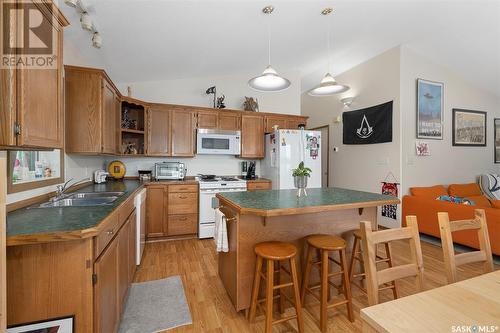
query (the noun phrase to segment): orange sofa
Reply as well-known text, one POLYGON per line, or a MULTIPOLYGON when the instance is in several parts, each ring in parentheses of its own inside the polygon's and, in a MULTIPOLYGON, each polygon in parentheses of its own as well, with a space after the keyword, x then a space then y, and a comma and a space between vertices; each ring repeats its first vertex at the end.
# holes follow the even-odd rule
MULTIPOLYGON (((478 208, 485 209, 492 252, 497 255, 500 255, 500 200, 495 201, 491 201, 481 193, 479 185, 473 183, 471 184, 454 184, 449 186, 448 189, 441 185, 429 187, 418 187, 410 188, 411 195, 407 195, 403 197, 402 207, 403 211, 403 223, 405 224, 406 216, 411 215, 417 216, 419 229, 420 233, 426 234, 440 238, 437 212, 448 212, 451 220, 473 219, 474 215, 474 210, 478 208), (475 205, 470 205, 458 204, 435 199, 442 195, 450 195, 460 197, 467 198, 475 202, 475 205)), ((476 231, 462 231, 453 233, 454 242, 477 249, 479 246, 478 236, 476 231)))

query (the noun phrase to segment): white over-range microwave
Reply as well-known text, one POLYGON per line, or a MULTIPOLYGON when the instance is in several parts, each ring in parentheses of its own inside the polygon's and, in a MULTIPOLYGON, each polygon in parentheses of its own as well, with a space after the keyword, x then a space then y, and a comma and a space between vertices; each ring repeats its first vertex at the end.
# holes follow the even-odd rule
POLYGON ((241 151, 241 132, 239 131, 222 130, 212 129, 198 129, 197 134, 197 154, 215 154, 236 155, 240 155, 241 151))

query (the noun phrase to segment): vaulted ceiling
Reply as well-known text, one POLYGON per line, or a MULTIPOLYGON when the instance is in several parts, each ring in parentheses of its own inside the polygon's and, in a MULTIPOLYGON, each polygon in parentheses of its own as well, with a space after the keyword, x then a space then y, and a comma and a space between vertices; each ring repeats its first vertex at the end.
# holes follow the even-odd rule
POLYGON ((66 40, 80 52, 98 54, 113 79, 118 82, 128 82, 226 75, 238 73, 260 73, 267 64, 267 22, 269 21, 272 34, 272 64, 278 71, 297 70, 302 73, 302 82, 294 82, 305 90, 317 84, 327 67, 326 36, 327 19, 331 20, 332 69, 336 75, 397 45, 407 44, 437 62, 448 66, 476 85, 500 95, 500 2, 496 0, 349 0, 328 1, 308 0, 297 1, 203 0, 83 0, 90 6, 90 14, 97 24, 104 41, 103 49, 93 51, 89 46, 89 36, 79 27, 78 16, 73 9, 61 3, 61 7, 72 23, 65 33, 66 40), (263 15, 260 10, 269 3, 276 7, 270 18, 263 15), (335 8, 334 14, 327 18, 321 16, 319 11, 328 6, 335 8))

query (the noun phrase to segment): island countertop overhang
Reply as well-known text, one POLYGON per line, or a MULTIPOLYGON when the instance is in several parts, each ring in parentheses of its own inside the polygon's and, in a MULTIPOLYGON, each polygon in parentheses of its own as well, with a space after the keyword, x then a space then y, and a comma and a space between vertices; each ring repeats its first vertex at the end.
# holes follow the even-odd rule
POLYGON ((297 190, 278 190, 264 191, 242 192, 230 192, 218 193, 216 196, 222 205, 226 207, 231 208, 241 214, 248 214, 266 217, 302 214, 351 209, 360 209, 370 207, 375 207, 390 204, 399 204, 400 200, 396 197, 373 193, 333 187, 334 188, 327 188, 307 189, 308 197, 296 197, 297 190))

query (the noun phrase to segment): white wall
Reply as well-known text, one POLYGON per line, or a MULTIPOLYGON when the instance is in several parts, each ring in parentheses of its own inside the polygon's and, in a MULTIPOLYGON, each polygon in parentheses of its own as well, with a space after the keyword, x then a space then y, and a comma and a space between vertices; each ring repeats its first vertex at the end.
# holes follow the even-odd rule
POLYGON ((302 93, 302 114, 310 117, 307 127, 313 127, 330 124, 330 186, 336 186, 354 189, 378 192, 380 191, 380 184, 390 170, 398 179, 400 175, 399 150, 400 141, 399 128, 399 48, 394 48, 338 76, 337 81, 348 84, 351 89, 343 94, 326 97, 311 97, 306 93, 302 93), (394 100, 393 111, 393 142, 373 145, 342 145, 342 123, 334 123, 334 119, 339 116, 345 111, 355 110, 379 104, 394 100), (347 96, 355 96, 354 102, 348 110, 341 104, 340 99, 347 96), (333 147, 339 147, 339 152, 333 152, 333 147))
POLYGON ((132 86, 132 97, 151 102, 176 104, 209 107, 213 107, 213 95, 206 95, 205 91, 209 87, 217 85, 217 96, 225 95, 225 104, 227 108, 234 109, 243 109, 244 97, 256 97, 259 103, 259 108, 261 112, 270 112, 300 115, 300 72, 290 72, 288 73, 280 73, 292 81, 292 85, 286 90, 281 92, 263 93, 255 91, 248 87, 247 82, 250 78, 260 73, 254 73, 242 74, 231 76, 225 76, 194 78, 173 80, 154 81, 142 82, 120 82, 116 84, 123 94, 127 95, 127 86, 132 86))
POLYGON ((336 77, 337 81, 347 84, 352 88, 345 93, 337 96, 321 97, 311 97, 306 93, 302 94, 302 114, 311 117, 307 127, 314 127, 329 124, 330 128, 330 156, 329 185, 333 186, 365 191, 380 193, 381 189, 381 183, 391 171, 399 182, 401 178, 401 170, 400 155, 401 145, 399 124, 400 120, 399 83, 400 70, 399 66, 400 48, 396 47, 336 77), (393 100, 393 142, 370 145, 343 145, 342 140, 342 123, 333 123, 334 119, 346 111, 361 109, 393 100), (349 109, 345 109, 339 99, 348 96, 355 96, 354 102, 349 109), (333 152, 333 147, 339 147, 339 152, 333 152))
POLYGON ((417 53, 404 45, 401 49, 401 101, 403 136, 403 193, 407 192, 409 187, 442 184, 475 182, 478 175, 488 172, 499 172, 499 165, 494 165, 493 143, 494 145, 493 119, 500 116, 500 101, 497 96, 473 86, 457 73, 453 72, 447 68, 436 64, 424 56, 417 53), (424 140, 430 144, 431 156, 427 157, 417 157, 415 152, 416 130, 416 78, 420 78, 444 83, 444 113, 443 140, 424 140), (452 108, 458 108, 483 111, 488 112, 487 125, 487 147, 452 147, 452 108))

